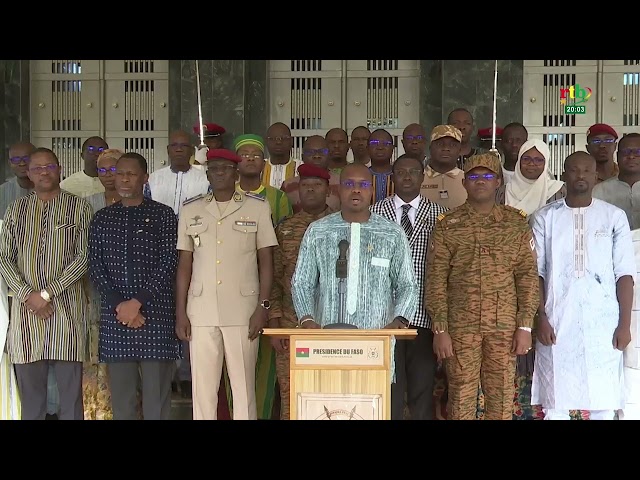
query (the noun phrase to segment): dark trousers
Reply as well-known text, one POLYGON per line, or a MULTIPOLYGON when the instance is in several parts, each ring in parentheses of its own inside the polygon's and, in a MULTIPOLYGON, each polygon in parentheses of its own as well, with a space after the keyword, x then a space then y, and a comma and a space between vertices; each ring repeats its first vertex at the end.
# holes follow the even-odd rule
POLYGON ((191 382, 191 371, 190 358, 189 341, 182 341, 183 355, 183 359, 180 360, 179 366, 177 370, 177 381, 187 381, 191 382))
POLYGON ((15 364, 15 371, 21 400, 22 420, 45 420, 47 409, 47 397, 49 369, 53 369, 59 395, 59 420, 83 420, 84 416, 82 394, 82 362, 43 360, 26 364, 15 364))
POLYGON ((433 350, 433 332, 429 329, 411 326, 417 329, 418 333, 416 339, 396 340, 395 355, 396 383, 392 385, 392 420, 400 420, 404 419, 405 393, 407 398, 407 403, 412 420, 433 420, 433 396, 436 367, 436 363, 433 350))
POLYGON ((142 361, 138 362, 116 362, 108 364, 110 382, 112 407, 114 420, 138 420, 138 404, 137 395, 139 383, 142 387, 142 408, 144 420, 169 420, 171 408, 171 381, 175 366, 174 361, 142 361))

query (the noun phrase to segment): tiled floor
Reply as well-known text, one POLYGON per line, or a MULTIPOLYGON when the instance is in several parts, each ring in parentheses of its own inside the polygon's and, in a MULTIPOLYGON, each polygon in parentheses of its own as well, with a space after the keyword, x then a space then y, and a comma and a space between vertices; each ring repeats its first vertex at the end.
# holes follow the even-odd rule
POLYGON ((173 393, 172 396, 171 420, 192 420, 192 400, 183 398, 179 393, 173 393))

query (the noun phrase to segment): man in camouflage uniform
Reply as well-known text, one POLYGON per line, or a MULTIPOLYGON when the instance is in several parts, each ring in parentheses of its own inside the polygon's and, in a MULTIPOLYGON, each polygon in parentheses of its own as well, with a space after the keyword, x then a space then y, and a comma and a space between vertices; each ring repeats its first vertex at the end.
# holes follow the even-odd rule
POLYGON ((525 355, 531 347, 531 327, 539 302, 538 277, 533 236, 524 212, 495 203, 495 193, 500 184, 500 161, 494 154, 488 153, 469 157, 464 166, 464 184, 469 199, 462 205, 439 216, 430 243, 427 262, 427 310, 433 321, 434 351, 439 359, 444 359, 449 383, 448 419, 475 420, 478 388, 480 379, 485 396, 485 418, 511 420, 512 416, 516 355, 525 355))
MULTIPOLYGON (((330 194, 329 183, 331 177, 330 172, 326 169, 308 163, 300 166, 298 172, 300 178, 299 185, 299 199, 302 210, 290 217, 283 220, 276 228, 276 233, 278 244, 274 251, 274 281, 272 289, 272 297, 271 308, 269 312, 269 328, 297 328, 298 321, 291 298, 291 280, 295 270, 301 241, 310 223, 335 211, 326 204, 327 198, 330 194)), ((276 352, 276 369, 280 393, 281 403, 280 420, 289 420, 290 405, 289 390, 289 375, 290 369, 288 344, 290 340, 283 338, 272 338, 272 344, 276 352)))

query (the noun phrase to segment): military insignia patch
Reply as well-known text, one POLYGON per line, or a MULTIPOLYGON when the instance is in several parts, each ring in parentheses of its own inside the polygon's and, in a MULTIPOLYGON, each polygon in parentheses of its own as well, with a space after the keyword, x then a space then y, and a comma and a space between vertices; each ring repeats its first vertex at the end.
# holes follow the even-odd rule
POLYGON ((252 192, 247 192, 246 191, 245 196, 253 198, 261 201, 265 201, 265 198, 259 195, 252 192))
POLYGON ((241 202, 242 200, 242 196, 239 192, 235 192, 233 196, 233 200, 236 202, 241 202))
POLYGON ((213 192, 209 192, 206 196, 205 201, 207 202, 211 202, 214 196, 213 192))
POLYGON ((440 221, 441 221, 445 218, 445 214, 443 213, 442 213, 438 215, 437 220, 440 221))
POLYGON ((186 205, 187 205, 195 201, 204 197, 205 195, 203 194, 199 194, 195 196, 184 200, 183 202, 183 206, 186 205))
POLYGON ((520 215, 525 218, 527 217, 527 213, 523 210, 519 210, 520 215))
POLYGON ((453 224, 458 222, 461 220, 458 218, 453 218, 448 220, 448 224, 453 224))
POLYGON ((284 235, 288 235, 292 233, 292 230, 283 230, 282 233, 284 235))
POLYGON ((535 243, 533 238, 531 238, 529 243, 530 245, 531 250, 534 250, 535 248, 535 243))

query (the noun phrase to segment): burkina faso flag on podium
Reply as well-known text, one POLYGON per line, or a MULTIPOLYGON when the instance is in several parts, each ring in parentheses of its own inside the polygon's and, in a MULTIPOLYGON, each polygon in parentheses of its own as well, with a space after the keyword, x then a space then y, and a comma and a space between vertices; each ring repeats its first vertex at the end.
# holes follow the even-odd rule
POLYGON ((309 348, 296 348, 296 357, 301 358, 308 358, 309 356, 309 348))

